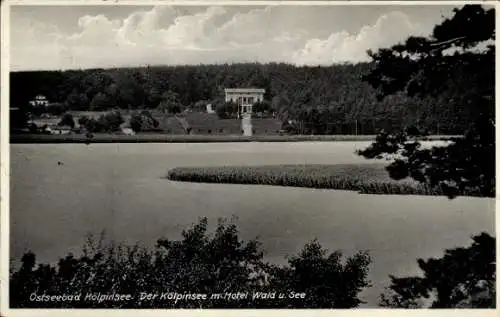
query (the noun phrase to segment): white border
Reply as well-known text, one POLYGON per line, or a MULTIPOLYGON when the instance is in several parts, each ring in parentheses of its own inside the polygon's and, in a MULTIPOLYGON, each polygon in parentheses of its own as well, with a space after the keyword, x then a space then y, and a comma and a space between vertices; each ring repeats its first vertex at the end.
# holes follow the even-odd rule
MULTIPOLYGON (((325 316, 335 314, 335 316, 467 316, 479 316, 483 317, 499 315, 500 295, 497 290, 497 310, 474 309, 440 310, 363 309, 337 310, 312 309, 290 310, 239 310, 223 309, 201 310, 164 309, 152 310, 123 309, 119 310, 93 309, 21 309, 9 310, 8 305, 9 252, 9 173, 10 169, 9 122, 8 118, 9 114, 9 45, 10 5, 63 5, 67 6, 82 5, 119 5, 142 6, 167 5, 182 5, 186 6, 213 5, 260 6, 269 5, 302 6, 379 5, 403 5, 408 6, 419 5, 454 5, 475 4, 492 5, 496 7, 496 26, 500 25, 499 2, 492 1, 366 1, 253 1, 173 0, 122 0, 72 0, 4 0, 1 6, 1 85, 0 132, 0 248, 0 317, 23 316, 65 316, 70 313, 76 316, 146 316, 167 314, 171 316, 202 316, 260 316, 264 315, 277 316, 325 316)), ((496 123, 499 119, 500 101, 496 95, 496 123)), ((499 63, 498 53, 500 49, 496 45, 496 70, 499 63)), ((500 83, 500 75, 497 71, 496 77, 497 91, 500 83)), ((496 208, 498 213, 498 199, 500 191, 497 186, 496 208)), ((496 216, 496 228, 499 228, 500 219, 496 216)), ((496 129, 496 139, 500 138, 500 130, 496 129)), ((497 243, 497 255, 500 254, 500 244, 497 243)), ((498 164, 498 144, 496 150, 498 164)), ((497 180, 500 173, 497 169, 497 180)))
POLYGON ((62 5, 66 6, 71 5, 104 5, 115 6, 119 5, 142 6, 167 5, 197 6, 222 5, 227 6, 231 5, 244 6, 267 6, 271 5, 302 6, 318 6, 365 5, 373 5, 377 6, 390 5, 418 6, 427 5, 451 5, 477 4, 488 5, 496 5, 499 1, 483 0, 473 0, 469 1, 451 0, 408 0, 404 1, 386 0, 340 0, 328 1, 306 0, 289 0, 277 1, 255 0, 5 0, 3 5, 62 5))

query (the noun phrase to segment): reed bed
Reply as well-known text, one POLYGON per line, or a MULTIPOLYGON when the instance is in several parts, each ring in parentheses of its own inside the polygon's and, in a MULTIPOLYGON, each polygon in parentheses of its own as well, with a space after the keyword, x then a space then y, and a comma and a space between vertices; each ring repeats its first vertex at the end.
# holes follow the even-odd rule
MULTIPOLYGON (((390 178, 383 164, 362 164, 358 165, 346 164, 338 165, 286 165, 264 166, 233 166, 211 167, 178 167, 168 171, 167 179, 175 181, 206 183, 285 186, 292 187, 300 187, 322 189, 346 190, 355 191, 365 194, 403 195, 423 195, 440 196, 444 195, 440 188, 432 188, 410 179, 406 179, 397 181, 390 178)), ((470 191, 460 194, 464 196, 479 196, 474 192, 470 191)))

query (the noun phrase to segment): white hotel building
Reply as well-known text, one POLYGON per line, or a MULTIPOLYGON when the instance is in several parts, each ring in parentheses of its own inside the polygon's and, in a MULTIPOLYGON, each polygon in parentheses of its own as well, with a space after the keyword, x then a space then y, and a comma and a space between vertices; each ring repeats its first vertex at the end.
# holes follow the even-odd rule
POLYGON ((226 88, 225 91, 225 102, 233 102, 238 104, 238 114, 251 114, 253 105, 258 102, 262 102, 264 99, 265 89, 253 88, 226 88))

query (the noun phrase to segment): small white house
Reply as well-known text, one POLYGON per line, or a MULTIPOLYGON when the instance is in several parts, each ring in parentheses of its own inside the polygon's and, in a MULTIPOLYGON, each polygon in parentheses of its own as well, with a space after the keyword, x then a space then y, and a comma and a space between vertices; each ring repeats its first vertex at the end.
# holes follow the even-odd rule
POLYGON ((122 128, 122 132, 126 135, 135 135, 135 131, 133 129, 129 128, 122 128))
POLYGON ((34 99, 29 102, 32 106, 37 107, 47 107, 49 104, 49 102, 45 96, 41 95, 37 95, 34 99))
POLYGON ((206 112, 210 114, 216 113, 215 112, 215 110, 213 109, 211 104, 207 104, 206 107, 206 112))

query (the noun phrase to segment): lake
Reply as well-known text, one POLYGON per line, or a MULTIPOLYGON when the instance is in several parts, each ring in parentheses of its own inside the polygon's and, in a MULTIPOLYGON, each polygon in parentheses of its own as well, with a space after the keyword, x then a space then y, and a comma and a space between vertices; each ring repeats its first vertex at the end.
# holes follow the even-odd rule
POLYGON ((471 235, 485 231, 493 235, 495 219, 494 199, 476 198, 459 198, 451 201, 444 197, 360 195, 354 192, 281 187, 182 183, 163 179, 169 168, 181 166, 197 166, 289 164, 374 163, 355 155, 354 150, 368 146, 368 142, 300 142, 296 143, 243 143, 111 144, 20 144, 11 146, 11 213, 11 259, 19 260, 25 250, 34 250, 39 261, 52 262, 72 251, 79 252, 88 232, 97 234, 104 229, 108 237, 120 242, 152 244, 160 237, 179 238, 181 231, 205 215, 211 227, 215 226, 218 218, 236 216, 242 239, 260 238, 269 261, 283 263, 285 257, 299 251, 305 243, 315 238, 329 250, 343 250, 348 256, 358 250, 369 250, 373 260, 369 277, 374 286, 362 294, 369 308, 375 306, 390 274, 398 275, 415 274, 419 270, 415 259, 441 256, 445 248, 469 245, 471 235))

